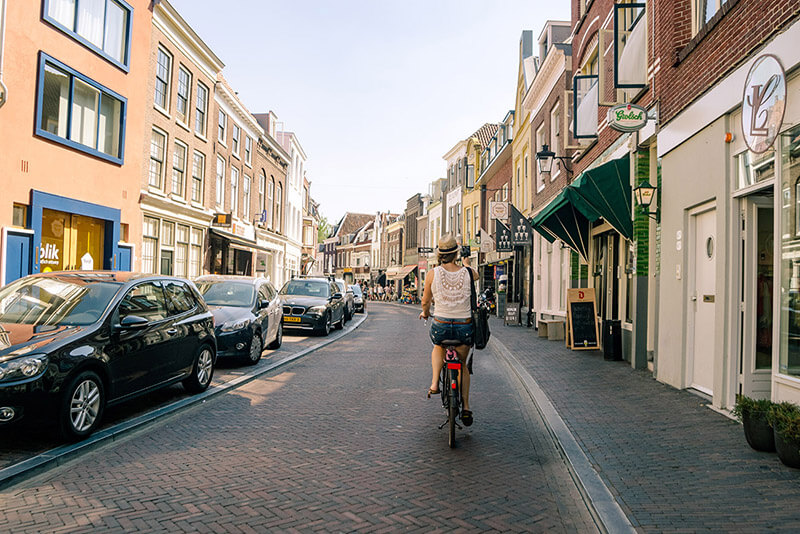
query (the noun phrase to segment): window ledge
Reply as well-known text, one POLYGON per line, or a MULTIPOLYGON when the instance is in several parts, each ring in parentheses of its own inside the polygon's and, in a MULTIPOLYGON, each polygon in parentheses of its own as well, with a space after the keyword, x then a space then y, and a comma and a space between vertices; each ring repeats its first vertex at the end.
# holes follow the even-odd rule
POLYGON ((208 139, 207 137, 203 135, 198 133, 195 131, 194 133, 195 137, 196 137, 205 143, 208 143, 208 139))
POLYGON ((149 193, 162 198, 167 198, 167 196, 162 190, 155 187, 156 186, 149 185, 148 188, 148 193, 149 193))
POLYGON ((191 130, 189 125, 182 121, 178 119, 176 119, 176 124, 187 132, 191 133, 191 130))
POLYGON ((156 104, 152 105, 156 111, 157 111, 167 118, 171 120, 172 118, 168 111, 156 104))
POLYGON ((698 32, 692 38, 681 50, 677 51, 676 58, 673 66, 677 66, 689 56, 727 13, 731 11, 739 2, 739 0, 726 0, 708 22, 703 25, 698 32))
POLYGON ((187 201, 182 197, 173 193, 172 192, 169 196, 170 199, 176 202, 183 204, 187 204, 187 201))
POLYGON ((237 159, 241 160, 241 158, 238 152, 232 152, 232 156, 236 158, 237 159))

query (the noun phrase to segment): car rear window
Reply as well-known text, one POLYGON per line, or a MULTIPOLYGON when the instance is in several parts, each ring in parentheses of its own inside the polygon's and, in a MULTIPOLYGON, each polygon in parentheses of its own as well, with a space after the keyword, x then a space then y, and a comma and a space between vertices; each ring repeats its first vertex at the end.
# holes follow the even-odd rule
POLYGON ((291 280, 284 285, 279 294, 286 295, 311 296, 328 298, 329 294, 327 282, 315 280, 291 280))

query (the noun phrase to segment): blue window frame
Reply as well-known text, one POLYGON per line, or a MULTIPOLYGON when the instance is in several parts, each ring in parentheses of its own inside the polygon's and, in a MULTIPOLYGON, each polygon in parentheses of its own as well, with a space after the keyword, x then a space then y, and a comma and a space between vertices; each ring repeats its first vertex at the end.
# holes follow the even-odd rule
POLYGON ((43 0, 42 19, 82 44, 126 72, 129 70, 133 8, 123 0, 43 0))
POLYGON ((124 159, 125 124, 127 99, 40 51, 39 69, 37 87, 37 104, 35 134, 94 156, 121 165, 124 159))

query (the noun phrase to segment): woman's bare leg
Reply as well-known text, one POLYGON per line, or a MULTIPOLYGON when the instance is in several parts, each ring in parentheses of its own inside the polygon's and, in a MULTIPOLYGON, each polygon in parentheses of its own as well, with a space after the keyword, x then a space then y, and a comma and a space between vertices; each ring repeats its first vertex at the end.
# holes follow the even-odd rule
POLYGON ((439 388, 439 377, 444 364, 444 358, 445 352, 443 347, 434 344, 431 355, 432 372, 432 376, 430 389, 434 391, 439 388))

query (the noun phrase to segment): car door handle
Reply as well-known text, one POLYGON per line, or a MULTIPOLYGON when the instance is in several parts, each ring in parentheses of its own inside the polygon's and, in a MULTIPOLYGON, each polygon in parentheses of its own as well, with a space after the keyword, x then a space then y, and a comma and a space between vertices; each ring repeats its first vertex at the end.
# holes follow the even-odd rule
POLYGON ((171 328, 167 330, 166 333, 170 335, 174 335, 178 333, 178 329, 176 328, 171 328))

